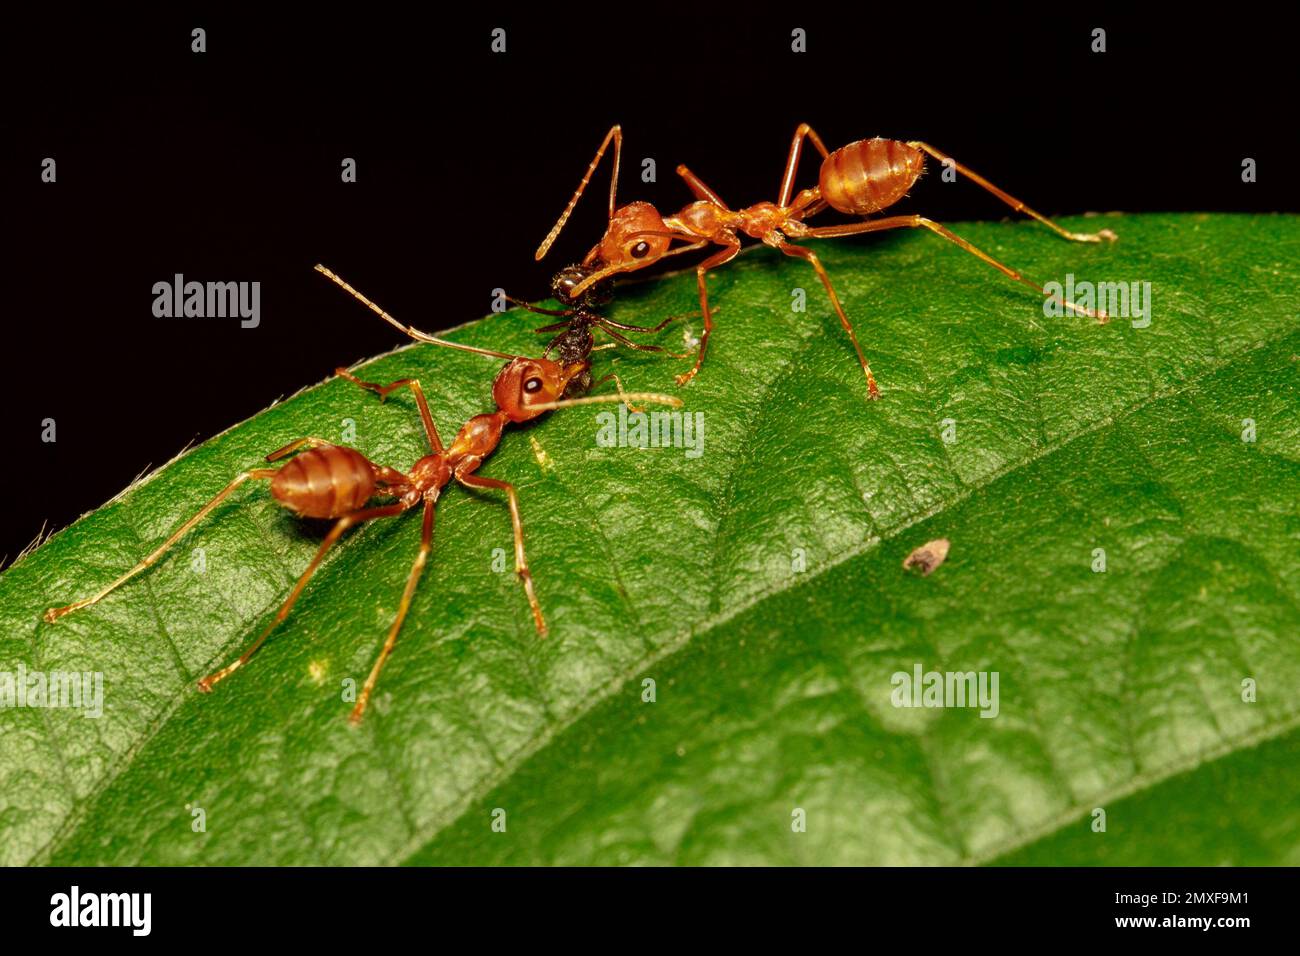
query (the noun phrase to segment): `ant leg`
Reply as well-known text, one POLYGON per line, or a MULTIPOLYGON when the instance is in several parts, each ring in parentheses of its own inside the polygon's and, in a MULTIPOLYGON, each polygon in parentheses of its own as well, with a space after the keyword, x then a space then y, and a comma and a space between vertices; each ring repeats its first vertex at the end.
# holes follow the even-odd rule
POLYGON ((265 459, 268 462, 275 462, 291 454, 304 446, 309 446, 313 448, 330 447, 333 443, 314 437, 305 437, 294 441, 267 455, 265 459))
POLYGON ((178 528, 166 541, 124 574, 93 596, 59 608, 48 609, 42 618, 48 623, 53 623, 68 613, 93 605, 138 574, 151 566, 180 539, 211 512, 245 481, 252 479, 270 479, 277 473, 277 469, 253 469, 239 475, 233 480, 197 513, 178 528))
MULTIPOLYGON (((608 328, 597 322, 596 325, 617 343, 634 350, 657 353, 667 351, 662 347, 657 345, 638 343, 633 341, 612 328, 608 328)), ((675 357, 682 358, 686 355, 680 355, 675 357)))
POLYGON ((569 322, 560 322, 536 328, 533 331, 538 334, 544 334, 554 332, 561 330, 566 330, 570 324, 569 322))
POLYGON ((571 309, 556 310, 535 306, 525 301, 506 295, 504 299, 515 306, 521 308, 533 313, 555 317, 571 317, 577 310, 571 309))
POLYGON ((435 502, 427 499, 424 505, 422 531, 420 547, 409 574, 397 612, 386 639, 350 715, 351 722, 355 724, 360 722, 381 671, 394 648, 398 634, 406 616, 416 587, 430 552, 434 524, 435 502))
POLYGON ((613 218, 616 207, 616 196, 621 156, 621 127, 616 124, 609 130, 597 151, 579 185, 562 214, 535 253, 535 260, 539 261, 544 257, 564 226, 584 191, 612 140, 614 145, 613 166, 609 198, 609 219, 613 218))
POLYGON ((408 506, 401 503, 376 507, 353 512, 340 518, 323 540, 316 554, 279 610, 273 620, 252 644, 233 662, 220 670, 201 679, 198 683, 198 689, 205 693, 211 692, 213 686, 243 666, 261 646, 276 626, 284 620, 329 550, 347 529, 356 524, 372 519, 396 515, 404 511, 408 506))
POLYGON ((683 164, 678 166, 676 170, 677 174, 684 179, 687 185, 697 200, 709 202, 725 210, 730 209, 719 195, 709 187, 683 164))
POLYGON ((883 219, 859 223, 807 229, 807 235, 814 238, 832 238, 898 228, 925 228, 944 238, 990 265, 1010 278, 1057 302, 1075 313, 1096 319, 1103 324, 1110 319, 1104 311, 1094 311, 1065 301, 1059 296, 1049 292, 1039 283, 1010 268, 936 222, 917 215, 888 217, 883 219))
POLYGON ((814 252, 804 247, 788 243, 781 243, 778 247, 787 255, 805 259, 815 270, 826 291, 837 314, 855 349, 866 378, 869 399, 879 398, 879 390, 865 355, 858 341, 854 330, 834 290, 827 272, 814 252))
POLYGON ((614 329, 607 327, 601 323, 594 323, 617 343, 634 350, 646 352, 663 353, 675 358, 684 359, 689 357, 689 353, 676 353, 669 351, 661 346, 634 342, 614 329))
POLYGON ((523 531, 515 487, 507 482, 475 475, 467 471, 457 471, 454 476, 461 484, 469 488, 490 489, 502 490, 507 494, 514 534, 516 571, 523 583, 528 601, 532 611, 539 636, 545 636, 547 628, 540 606, 535 594, 531 573, 528 567, 524 548, 523 531))
POLYGON ((610 372, 604 376, 595 383, 597 386, 612 379, 615 384, 617 392, 630 412, 638 413, 644 410, 643 407, 635 406, 625 390, 620 378, 617 374, 610 372))
MULTIPOLYGON (((551 353, 564 339, 567 333, 562 331, 552 339, 544 349, 542 355, 543 358, 549 358, 551 353)), ((567 324, 563 324, 561 328, 567 329, 567 324)))
POLYGON ((653 327, 647 327, 621 323, 600 315, 597 324, 607 331, 609 327, 625 331, 641 333, 655 333, 661 331, 680 317, 670 316, 653 327))
POLYGON ((825 199, 815 198, 812 190, 804 190, 789 209, 793 218, 797 218, 802 221, 813 217, 829 207, 829 203, 825 199))
POLYGON ((1117 237, 1115 233, 1109 229, 1104 229, 1097 233, 1074 233, 1066 230, 1014 197, 997 187, 969 168, 929 144, 919 141, 909 141, 906 145, 924 152, 942 163, 950 165, 962 174, 998 198, 1017 212, 1022 212, 1050 228, 1059 235, 1071 241, 1087 242, 1114 241, 1117 237))
POLYGON ((788 156, 785 170, 782 179, 777 206, 788 207, 793 191, 793 185, 805 137, 812 141, 824 160, 829 157, 829 152, 818 135, 808 123, 801 123, 796 130, 788 156))
POLYGON ((415 395, 429 445, 433 452, 440 453, 444 450, 418 379, 400 379, 383 386, 361 380, 342 367, 335 369, 337 375, 350 381, 362 388, 376 392, 382 401, 393 391, 402 387, 409 387, 415 395))
POLYGON ((700 339, 695 364, 688 372, 677 376, 676 381, 679 386, 687 384, 699 371, 705 356, 709 336, 712 329, 712 318, 708 306, 705 273, 710 269, 724 264, 732 260, 740 251, 740 246, 737 241, 711 256, 697 266, 697 284, 704 326, 700 339))

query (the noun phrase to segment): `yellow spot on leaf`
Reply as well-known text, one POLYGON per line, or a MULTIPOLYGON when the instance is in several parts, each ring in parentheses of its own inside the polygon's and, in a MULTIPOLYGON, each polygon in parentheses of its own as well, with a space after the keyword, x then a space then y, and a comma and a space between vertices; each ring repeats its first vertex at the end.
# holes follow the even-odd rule
POLYGON ((538 463, 542 470, 550 470, 553 466, 553 461, 535 437, 530 435, 529 438, 534 454, 538 463))

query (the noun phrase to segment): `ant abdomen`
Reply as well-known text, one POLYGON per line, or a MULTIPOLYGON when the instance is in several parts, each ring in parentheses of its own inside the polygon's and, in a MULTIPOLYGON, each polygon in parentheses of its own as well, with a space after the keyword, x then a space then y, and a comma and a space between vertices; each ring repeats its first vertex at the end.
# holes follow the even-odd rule
POLYGON ((819 180, 820 194, 835 210, 852 215, 865 215, 877 212, 894 204, 906 194, 924 170, 924 155, 920 150, 896 140, 874 138, 855 142, 834 151, 822 163, 819 180))
POLYGON ((353 449, 332 445, 322 445, 300 453, 278 470, 271 482, 271 493, 280 502, 300 515, 313 518, 337 518, 361 508, 374 494, 376 489, 374 467, 368 459, 353 449))

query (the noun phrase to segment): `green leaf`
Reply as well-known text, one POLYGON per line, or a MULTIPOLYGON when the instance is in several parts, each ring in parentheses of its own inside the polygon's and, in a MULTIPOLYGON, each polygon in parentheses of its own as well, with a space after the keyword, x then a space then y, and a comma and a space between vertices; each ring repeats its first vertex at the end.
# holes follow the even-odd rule
MULTIPOLYGON (((481 473, 517 483, 537 589, 553 631, 539 641, 516 578, 492 571, 493 549, 511 550, 508 511, 499 497, 451 488, 440 502, 433 556, 367 721, 351 728, 340 682, 364 678, 395 608, 419 538, 415 514, 361 528, 336 548, 290 617, 246 669, 203 697, 194 680, 233 657, 275 613, 321 536, 272 504, 263 486, 247 486, 157 565, 95 607, 46 625, 40 612, 92 592, 135 562, 234 476, 295 436, 337 438, 355 420, 357 448, 400 468, 422 455, 420 424, 407 394, 386 402, 332 379, 189 451, 0 575, 0 670, 103 671, 106 703, 98 721, 68 709, 0 709, 0 862, 85 864, 386 863, 1300 863, 1300 438, 1296 378, 1300 340, 1300 219, 1190 215, 1111 218, 1117 244, 1069 245, 1034 224, 962 224, 956 231, 1033 277, 1152 283, 1152 324, 1046 317, 1036 296, 927 233, 818 244, 882 385, 883 400, 868 404, 855 357, 807 264, 760 249, 710 279, 719 319, 704 373, 681 394, 706 423, 702 456, 679 449, 597 448, 597 407, 566 410, 508 434, 481 473), (999 712, 893 707, 893 674, 923 670, 999 673, 999 712), (949 559, 926 578, 901 568, 909 551, 937 537, 951 540, 949 559), (791 311, 793 288, 807 289, 808 313, 791 311), (1107 832, 1092 832, 1095 808, 1106 811, 1107 832), (794 810, 806 812, 806 832, 791 832, 794 810)), ((488 405, 492 363, 421 346, 385 355, 364 367, 369 380, 420 375, 444 435, 488 405)), ((693 274, 624 286, 610 316, 640 323, 695 309, 693 274)), ((596 355, 632 389, 669 390, 682 361, 609 350, 596 355)), ((529 322, 512 312, 461 329, 465 342, 537 352, 529 322)))

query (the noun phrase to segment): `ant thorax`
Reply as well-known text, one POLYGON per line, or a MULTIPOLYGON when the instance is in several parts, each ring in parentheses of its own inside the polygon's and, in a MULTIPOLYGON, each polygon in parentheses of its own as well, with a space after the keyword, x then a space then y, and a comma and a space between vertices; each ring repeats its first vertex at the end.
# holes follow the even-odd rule
POLYGON ((409 475, 417 497, 431 493, 431 499, 436 501, 440 490, 448 484, 452 476, 452 467, 449 461, 450 456, 445 452, 435 452, 420 459, 409 469, 409 475))
POLYGON ((701 238, 710 238, 734 227, 739 221, 737 216, 711 202, 705 201, 697 201, 686 206, 675 215, 665 219, 664 223, 667 228, 690 233, 701 238))
POLYGON ((590 329, 590 320, 585 318, 585 314, 580 312, 572 320, 570 326, 552 341, 547 350, 549 352, 554 352, 560 364, 567 366, 585 361, 594 347, 594 336, 590 329))

